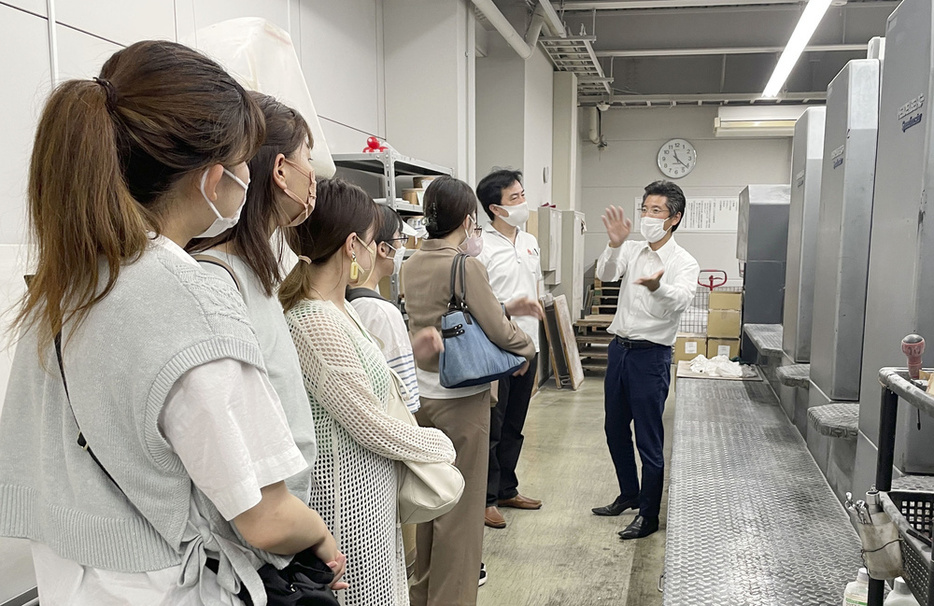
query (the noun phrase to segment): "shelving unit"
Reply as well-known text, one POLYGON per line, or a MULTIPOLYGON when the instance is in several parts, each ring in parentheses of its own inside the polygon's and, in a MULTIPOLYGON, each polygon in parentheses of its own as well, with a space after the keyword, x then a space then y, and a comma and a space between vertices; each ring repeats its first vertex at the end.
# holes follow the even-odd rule
POLYGON ((337 168, 380 176, 380 190, 374 198, 377 203, 390 206, 403 215, 423 214, 421 206, 408 203, 399 196, 398 179, 428 176, 453 175, 453 169, 404 156, 393 150, 388 150, 384 152, 371 153, 334 154, 333 159, 337 168))

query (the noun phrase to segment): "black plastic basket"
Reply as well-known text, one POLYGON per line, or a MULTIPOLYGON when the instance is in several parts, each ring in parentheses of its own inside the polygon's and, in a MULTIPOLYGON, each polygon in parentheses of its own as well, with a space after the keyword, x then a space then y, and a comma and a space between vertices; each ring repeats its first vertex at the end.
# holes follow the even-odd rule
POLYGON ((932 521, 934 514, 934 493, 915 491, 891 491, 882 495, 883 501, 888 497, 897 513, 886 506, 886 511, 891 515, 898 528, 899 534, 902 540, 901 545, 905 581, 920 604, 927 606, 934 606, 934 567, 932 567, 931 548, 920 540, 907 532, 907 525, 924 537, 931 537, 932 521))

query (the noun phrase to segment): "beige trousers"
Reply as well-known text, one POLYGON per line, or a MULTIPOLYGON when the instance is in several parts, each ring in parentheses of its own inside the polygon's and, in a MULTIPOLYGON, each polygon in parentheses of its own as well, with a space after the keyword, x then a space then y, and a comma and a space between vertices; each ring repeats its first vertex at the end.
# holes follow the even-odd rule
POLYGON ((484 528, 484 516, 489 454, 490 390, 473 396, 447 400, 421 398, 421 409, 415 414, 420 426, 440 428, 452 441, 457 451, 455 464, 465 479, 465 488, 461 500, 449 513, 417 527, 417 549, 414 582, 410 591, 412 606, 472 606, 476 605, 484 528))

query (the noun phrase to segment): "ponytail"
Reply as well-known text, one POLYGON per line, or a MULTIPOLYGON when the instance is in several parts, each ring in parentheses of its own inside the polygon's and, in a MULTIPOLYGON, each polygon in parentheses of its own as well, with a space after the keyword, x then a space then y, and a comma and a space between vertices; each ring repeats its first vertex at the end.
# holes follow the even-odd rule
POLYGON ((183 177, 217 163, 230 167, 252 157, 265 138, 263 112, 236 81, 215 62, 189 47, 166 41, 141 41, 117 52, 105 62, 99 79, 66 81, 53 91, 40 117, 29 168, 28 201, 31 229, 37 256, 36 271, 10 330, 38 329, 39 349, 45 349, 66 322, 81 323, 93 306, 112 290, 123 264, 135 261, 146 249, 149 230, 160 233, 160 224, 173 198, 170 194, 183 177))
POLYGON ((108 90, 97 82, 72 80, 61 84, 52 94, 41 116, 33 147, 28 180, 28 200, 37 261, 35 274, 13 326, 28 329, 38 324, 41 347, 47 346, 66 321, 83 319, 93 305, 109 294, 119 273, 120 265, 139 256, 146 245, 146 220, 127 189, 117 151, 114 122, 108 108, 108 90))
POLYGON ((297 305, 304 299, 309 298, 311 280, 313 273, 310 262, 300 259, 279 285, 278 298, 282 306, 284 311, 288 311, 297 305))

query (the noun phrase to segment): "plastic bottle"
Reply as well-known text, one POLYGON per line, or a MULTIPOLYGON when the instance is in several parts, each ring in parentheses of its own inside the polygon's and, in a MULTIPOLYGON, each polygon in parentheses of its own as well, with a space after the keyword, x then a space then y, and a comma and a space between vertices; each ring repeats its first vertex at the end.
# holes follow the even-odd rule
POLYGON ((856 580, 848 584, 845 589, 844 595, 843 606, 868 606, 868 587, 869 577, 866 568, 860 568, 856 580))
POLYGON ((902 577, 897 577, 894 582, 894 587, 884 602, 884 606, 920 606, 918 601, 914 597, 902 577))

